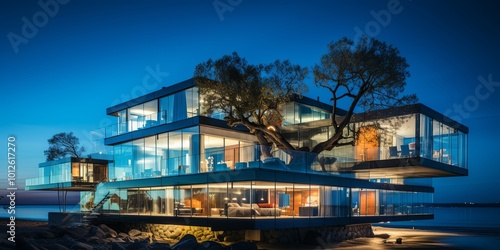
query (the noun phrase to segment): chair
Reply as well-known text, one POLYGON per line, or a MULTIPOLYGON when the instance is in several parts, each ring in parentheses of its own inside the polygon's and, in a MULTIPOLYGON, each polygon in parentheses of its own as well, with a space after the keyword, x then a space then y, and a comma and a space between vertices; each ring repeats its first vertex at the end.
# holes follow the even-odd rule
POLYGON ((390 146, 389 149, 389 158, 393 158, 398 157, 398 155, 397 146, 390 146))
POLYGON ((403 145, 399 146, 401 147, 401 157, 409 157, 410 155, 409 145, 403 145))

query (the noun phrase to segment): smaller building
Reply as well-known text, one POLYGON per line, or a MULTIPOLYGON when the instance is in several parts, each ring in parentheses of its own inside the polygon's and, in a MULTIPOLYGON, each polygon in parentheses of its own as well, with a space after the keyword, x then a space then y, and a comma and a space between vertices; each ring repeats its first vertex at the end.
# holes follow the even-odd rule
POLYGON ((53 161, 45 162, 39 164, 39 177, 26 180, 26 190, 53 190, 76 191, 89 191, 94 190, 95 186, 100 183, 108 180, 108 160, 103 159, 85 158, 69 157, 53 161))

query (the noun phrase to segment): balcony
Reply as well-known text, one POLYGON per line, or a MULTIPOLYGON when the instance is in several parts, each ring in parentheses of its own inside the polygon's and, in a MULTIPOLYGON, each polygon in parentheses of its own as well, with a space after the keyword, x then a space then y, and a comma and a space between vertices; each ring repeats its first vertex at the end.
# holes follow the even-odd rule
POLYGON ((57 190, 80 191, 92 190, 99 183, 103 181, 107 181, 108 167, 108 160, 77 158, 70 157, 55 161, 40 163, 39 166, 39 177, 26 179, 26 190, 57 190))

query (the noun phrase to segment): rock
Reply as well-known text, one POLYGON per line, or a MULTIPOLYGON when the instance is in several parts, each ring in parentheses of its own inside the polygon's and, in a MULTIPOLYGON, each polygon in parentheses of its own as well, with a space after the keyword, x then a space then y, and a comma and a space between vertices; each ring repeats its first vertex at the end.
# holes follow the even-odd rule
POLYGON ((99 238, 99 239, 103 239, 106 238, 106 234, 101 228, 94 226, 92 226, 87 234, 87 238, 89 236, 95 236, 99 238))
POLYGON ((8 240, 6 239, 0 239, 0 246, 3 246, 13 249, 16 247, 16 243, 8 240))
POLYGON ((256 244, 252 242, 238 242, 238 243, 231 244, 229 249, 234 250, 258 250, 258 248, 256 244))
POLYGON ((111 249, 114 250, 127 250, 125 246, 124 245, 119 243, 114 242, 112 243, 111 244, 111 249))
POLYGON ((178 242, 171 247, 172 250, 189 249, 194 249, 199 246, 198 245, 196 238, 192 235, 190 234, 186 234, 185 236, 181 238, 178 242))
POLYGON ((128 235, 132 237, 135 237, 142 234, 142 232, 136 229, 133 229, 129 231, 128 235))
POLYGON ((402 244, 402 238, 397 238, 396 240, 396 244, 402 244))
POLYGON ((55 238, 55 235, 53 233, 46 231, 42 231, 44 232, 37 232, 36 235, 37 238, 46 239, 51 239, 55 238))
POLYGON ((70 249, 60 244, 56 243, 52 243, 51 245, 50 243, 50 249, 53 250, 68 250, 70 249))
POLYGON ((147 250, 148 248, 149 242, 145 241, 139 241, 131 244, 126 247, 127 250, 147 250))
POLYGON ((103 240, 105 239, 100 238, 97 236, 90 236, 92 237, 87 237, 85 240, 87 243, 95 245, 103 245, 107 243, 103 240))
POLYGON ((167 243, 154 243, 150 245, 150 250, 163 250, 170 249, 170 245, 167 243))
POLYGON ((101 224, 100 226, 99 224, 99 228, 101 228, 101 230, 105 232, 108 237, 108 235, 112 237, 117 237, 118 233, 114 230, 110 228, 105 224, 101 224))
POLYGON ((212 241, 204 241, 199 244, 207 249, 214 250, 218 249, 222 249, 223 247, 222 245, 216 242, 212 241))
POLYGON ((80 242, 77 242, 71 246, 70 249, 79 250, 93 250, 93 247, 90 245, 80 242))

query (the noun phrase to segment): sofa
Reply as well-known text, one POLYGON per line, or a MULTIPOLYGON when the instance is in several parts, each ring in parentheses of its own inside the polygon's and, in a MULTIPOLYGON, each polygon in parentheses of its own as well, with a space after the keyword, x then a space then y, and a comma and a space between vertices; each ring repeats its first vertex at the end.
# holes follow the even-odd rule
POLYGON ((242 203, 241 205, 237 203, 227 203, 225 207, 226 212, 224 213, 229 217, 240 217, 263 216, 281 216, 281 210, 272 206, 271 204, 259 204, 251 203, 253 204, 242 203))
POLYGON ((203 213, 203 208, 196 208, 188 206, 187 206, 183 203, 178 203, 176 202, 174 211, 175 215, 202 215, 203 213))

